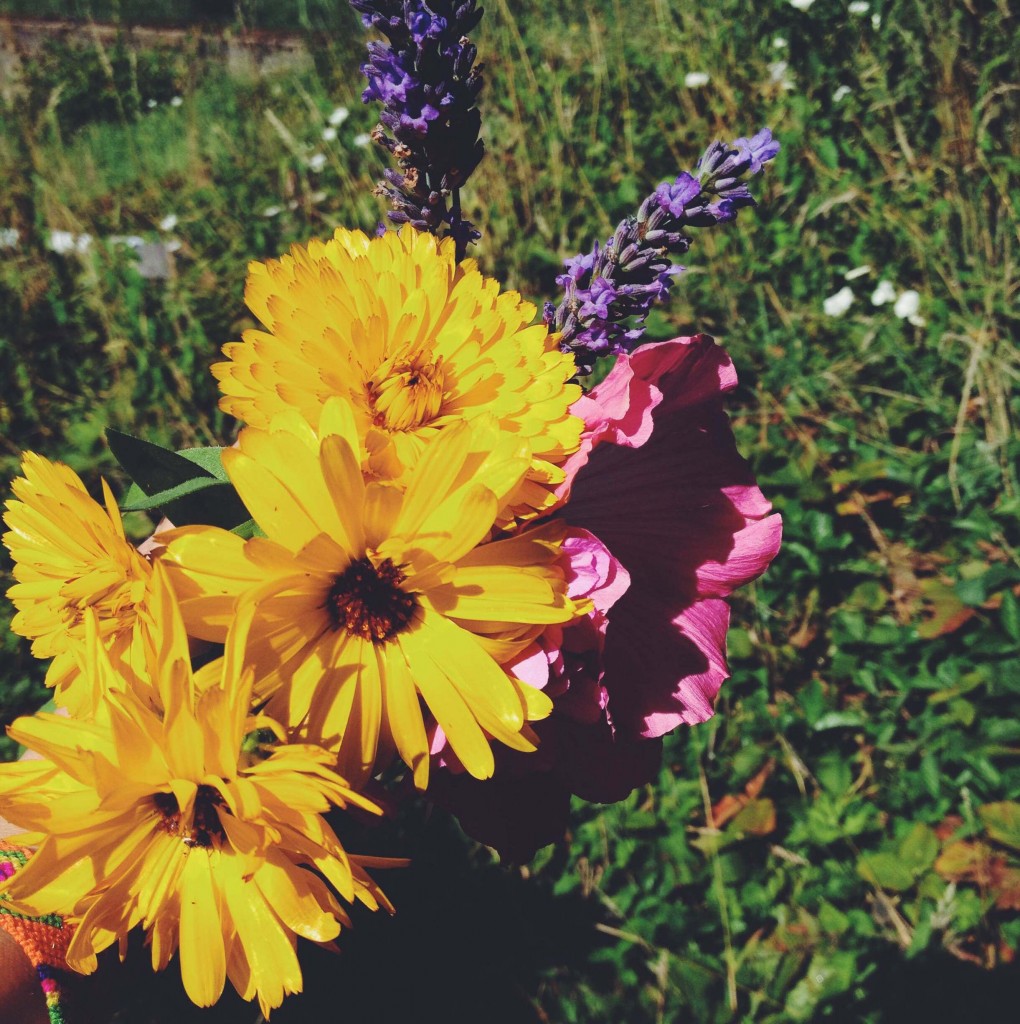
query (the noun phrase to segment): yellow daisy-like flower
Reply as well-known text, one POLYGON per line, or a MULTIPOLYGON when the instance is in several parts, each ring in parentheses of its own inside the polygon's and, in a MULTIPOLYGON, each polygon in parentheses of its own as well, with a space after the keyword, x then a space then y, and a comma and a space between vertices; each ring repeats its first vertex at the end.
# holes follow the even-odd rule
POLYGON ((15 583, 6 594, 18 610, 11 624, 13 631, 32 640, 32 653, 39 658, 54 658, 47 675, 47 685, 56 688, 58 701, 75 711, 85 711, 94 701, 88 683, 78 682, 77 661, 85 643, 86 609, 94 610, 96 627, 113 662, 138 661, 142 619, 150 598, 151 565, 126 538, 118 507, 105 480, 102 484, 105 507, 92 499, 77 474, 66 465, 51 462, 35 453, 25 453, 22 464, 24 476, 13 480, 14 499, 8 501, 3 519, 9 529, 1 538, 14 560, 15 583))
POLYGON ((332 941, 349 919, 324 877, 346 901, 393 909, 364 869, 382 862, 348 855, 321 813, 350 803, 378 813, 376 805, 353 793, 330 768, 334 758, 313 746, 279 745, 265 759, 245 753, 245 734, 276 723, 249 718, 250 677, 237 679, 237 660, 228 652, 218 684, 199 691, 191 676, 181 624, 168 623, 158 684, 165 710, 162 716, 124 690, 135 681, 120 676, 97 641, 89 655, 94 670, 104 676, 104 722, 85 722, 46 713, 14 722, 9 734, 45 759, 0 765, 0 813, 28 832, 22 839, 40 846, 27 865, 0 888, 0 896, 26 915, 65 914, 78 926, 66 956, 71 967, 86 974, 96 970, 97 954, 140 926, 148 932, 153 969, 162 971, 179 948, 183 983, 191 1000, 202 1007, 215 1003, 228 977, 243 999, 258 998, 264 1015, 303 985, 295 948, 298 935, 323 944, 332 941))
POLYGON ((253 426, 266 428, 277 413, 293 407, 316 429, 326 400, 339 394, 352 405, 368 471, 385 478, 416 462, 426 443, 446 427, 481 415, 494 416, 505 431, 529 442, 533 463, 511 499, 514 514, 525 517, 552 504, 551 488, 562 481, 561 463, 578 447, 582 422, 568 412, 581 390, 568 382, 576 371, 572 357, 559 351, 555 337, 542 324, 530 326, 536 308, 513 291, 500 292, 497 281, 482 277, 473 259, 456 263, 452 238, 441 241, 407 226, 376 239, 340 228, 328 242, 313 241, 278 260, 250 264, 245 301, 267 331, 246 330, 242 342, 229 344, 222 349, 229 360, 212 366, 224 395, 220 408, 253 426))
POLYGON ((168 566, 190 633, 211 640, 221 640, 235 617, 253 620, 246 656, 256 667, 256 694, 272 697, 266 710, 304 738, 338 751, 340 772, 357 781, 398 753, 413 770, 417 786, 428 784, 428 745, 420 699, 428 706, 468 771, 482 779, 493 774, 491 736, 518 750, 535 749, 527 722, 548 715, 552 705, 543 693, 512 678, 501 666, 551 623, 567 622, 586 608, 569 598, 560 560, 561 527, 557 522, 487 542, 496 514, 531 466, 527 445, 482 419, 451 426, 426 448, 400 487, 362 477, 357 427, 349 404, 335 399, 324 406, 318 437, 296 413, 276 420, 271 431, 245 430, 238 449, 224 453, 224 467, 266 537, 248 540, 212 527, 190 527, 168 533, 162 562, 168 566))

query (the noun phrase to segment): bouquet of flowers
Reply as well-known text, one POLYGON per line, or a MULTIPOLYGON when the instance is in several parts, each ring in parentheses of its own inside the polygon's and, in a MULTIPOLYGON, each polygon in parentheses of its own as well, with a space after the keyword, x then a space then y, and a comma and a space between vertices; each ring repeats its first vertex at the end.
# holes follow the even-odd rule
POLYGON ((616 802, 656 774, 664 733, 708 719, 724 678, 729 593, 763 573, 780 546, 781 524, 736 450, 722 402, 737 380, 728 355, 705 334, 641 345, 649 310, 668 298, 694 230, 726 222, 754 201, 745 182, 779 152, 769 131, 708 147, 693 171, 661 184, 604 244, 566 262, 560 303, 537 306, 481 274, 469 251, 481 234, 462 211, 461 190, 483 156, 476 50, 467 37, 483 14, 471 0, 351 0, 366 25, 384 38, 369 44, 364 100, 384 107, 373 137, 396 162, 377 191, 392 207, 374 236, 346 228, 249 268, 245 302, 263 326, 226 345, 212 370, 222 388, 221 408, 244 423, 236 446, 171 451, 110 431, 110 446, 135 483, 120 508, 160 511, 168 520, 140 550, 126 539, 117 501, 105 481, 100 504, 70 468, 27 453, 4 518, 15 571, 13 626, 50 665, 47 680, 60 711, 17 720, 9 735, 42 757, 0 767, 0 810, 38 851, 0 887, 0 900, 22 915, 63 915, 75 928, 66 963, 89 973, 102 950, 144 929, 156 971, 178 954, 185 991, 198 1006, 216 1003, 227 980, 266 1014, 302 985, 297 938, 330 945, 350 922, 345 904, 393 910, 372 872, 396 863, 347 852, 334 831, 337 813, 380 814, 379 801, 421 796, 451 811, 469 834, 514 861, 563 835, 570 797, 616 802))

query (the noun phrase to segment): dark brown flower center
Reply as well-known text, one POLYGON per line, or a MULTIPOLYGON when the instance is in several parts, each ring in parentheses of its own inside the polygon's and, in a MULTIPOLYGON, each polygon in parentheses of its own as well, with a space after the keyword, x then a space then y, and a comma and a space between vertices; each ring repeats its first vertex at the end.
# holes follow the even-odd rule
POLYGON ((411 621, 418 606, 418 601, 414 594, 403 590, 401 586, 407 577, 388 557, 375 566, 367 557, 352 561, 343 573, 336 577, 326 599, 325 606, 335 629, 343 628, 353 635, 360 636, 375 643, 385 642, 403 630, 411 621))
POLYGON ((215 788, 207 785, 200 785, 196 794, 191 829, 182 829, 180 806, 175 795, 171 793, 157 793, 151 798, 162 819, 162 828, 170 835, 179 836, 186 846, 208 848, 212 846, 213 838, 222 839, 226 836, 221 824, 217 807, 225 805, 222 796, 215 788))

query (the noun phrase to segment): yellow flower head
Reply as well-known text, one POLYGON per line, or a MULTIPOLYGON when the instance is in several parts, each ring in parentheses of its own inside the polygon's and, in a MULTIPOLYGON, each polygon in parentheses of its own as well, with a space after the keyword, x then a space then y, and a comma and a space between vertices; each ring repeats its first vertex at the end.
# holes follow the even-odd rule
POLYGON ((96 627, 111 658, 116 663, 137 659, 142 617, 150 598, 151 565, 126 538, 118 509, 106 481, 102 482, 105 508, 92 499, 73 469, 26 452, 22 465, 24 476, 13 480, 14 499, 8 501, 3 519, 9 529, 1 538, 15 560, 15 583, 6 594, 18 610, 11 624, 13 631, 32 640, 32 653, 39 658, 55 658, 47 674, 47 684, 56 688, 59 702, 77 711, 91 705, 92 694, 86 683, 77 681, 77 661, 85 642, 87 609, 94 611, 96 627))
POLYGON ((415 462, 429 440, 446 427, 482 414, 495 416, 501 429, 529 442, 533 461, 511 501, 513 514, 525 517, 552 504, 551 488, 562 481, 561 462, 578 447, 582 423, 567 410, 580 394, 577 385, 567 383, 575 371, 573 358, 558 351, 556 340, 542 324, 530 326, 536 308, 512 291, 500 292, 497 281, 482 277, 473 259, 456 263, 453 243, 406 227, 377 238, 339 228, 329 242, 312 241, 277 260, 250 264, 245 301, 267 331, 245 331, 243 342, 228 344, 223 350, 229 361, 212 366, 222 390, 221 409, 256 427, 265 428, 277 413, 293 407, 317 430, 325 402, 337 394, 351 403, 367 470, 381 477, 393 477, 415 462))
MULTIPOLYGON (((379 808, 353 793, 329 767, 335 759, 319 747, 280 744, 265 758, 245 753, 245 734, 276 723, 249 718, 250 674, 237 678, 236 644, 230 642, 218 683, 199 691, 191 674, 180 622, 168 622, 159 684, 164 714, 105 682, 104 721, 84 722, 46 713, 16 721, 9 734, 45 759, 0 765, 0 813, 28 832, 24 840, 41 845, 26 867, 0 888, 0 896, 24 914, 67 914, 78 926, 68 952, 69 966, 87 974, 96 969, 96 955, 139 925, 148 932, 153 968, 162 971, 179 947, 182 976, 189 998, 202 1007, 216 1002, 228 977, 243 999, 258 997, 264 1014, 303 985, 295 949, 298 934, 319 943, 332 941, 349 919, 323 877, 348 901, 392 908, 364 870, 365 860, 347 855, 321 813, 350 802, 375 813, 379 808)), ((91 661, 104 676, 116 672, 95 636, 91 661)), ((130 689, 136 681, 127 676, 121 685, 130 689)))
POLYGON ((211 640, 222 639, 234 617, 253 620, 246 655, 256 668, 256 694, 271 696, 267 711, 306 739, 338 751, 341 772, 358 780, 397 753, 413 768, 417 785, 428 783, 428 745, 420 699, 428 706, 468 771, 481 779, 493 774, 492 736, 519 750, 535 749, 527 721, 546 716, 552 706, 543 693, 510 677, 501 666, 550 624, 568 621, 584 609, 569 598, 560 560, 560 525, 553 523, 501 539, 488 540, 495 517, 531 466, 527 445, 483 418, 450 427, 434 440, 410 469, 404 487, 363 478, 359 462, 357 429, 349 404, 336 399, 324 406, 318 437, 296 413, 277 419, 270 431, 244 430, 239 448, 223 454, 226 470, 266 537, 247 540, 217 528, 191 527, 168 533, 162 562, 169 568, 190 633, 211 640))

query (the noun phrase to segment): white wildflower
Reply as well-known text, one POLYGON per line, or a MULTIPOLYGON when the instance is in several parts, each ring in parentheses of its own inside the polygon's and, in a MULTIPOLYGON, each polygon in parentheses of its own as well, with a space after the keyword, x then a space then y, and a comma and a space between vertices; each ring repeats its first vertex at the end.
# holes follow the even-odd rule
POLYGON ((789 0, 790 5, 800 11, 806 11, 811 7, 815 0, 789 0))
POLYGON ((690 88, 698 88, 708 84, 710 77, 707 73, 699 71, 690 72, 685 75, 684 82, 685 87, 690 88))
POLYGON ((178 223, 178 218, 176 214, 171 213, 163 217, 159 222, 159 226, 162 231, 168 232, 174 230, 178 223))
POLYGON ((769 80, 770 84, 777 85, 787 92, 794 88, 794 84, 789 74, 789 64, 785 61, 776 61, 768 64, 769 80))
POLYGON ((171 107, 178 108, 183 104, 183 99, 180 95, 176 95, 171 98, 169 102, 171 107))
POLYGON ((157 99, 151 98, 146 101, 146 106, 150 109, 154 109, 157 105, 157 99))
POLYGON ((870 273, 873 268, 869 265, 861 265, 846 272, 844 275, 845 280, 851 281, 870 273))
POLYGON ((863 0, 853 0, 848 6, 848 11, 853 14, 858 15, 862 15, 868 12, 870 4, 863 0))
POLYGON ((76 240, 74 235, 70 232, 62 230, 51 230, 48 243, 50 250, 58 254, 64 255, 74 250, 76 240))
POLYGON ((281 211, 281 207, 276 205, 270 205, 264 209, 262 215, 265 217, 270 218, 278 216, 281 211))
POLYGON ((871 19, 872 28, 876 31, 880 30, 881 24, 881 14, 876 12, 872 14, 871 19))
POLYGON ((328 126, 322 130, 321 136, 324 141, 331 142, 336 140, 337 136, 337 128, 330 126, 328 126))
POLYGON ((783 37, 775 37, 772 41, 772 47, 775 49, 786 49, 788 46, 788 41, 783 37))
POLYGON ((362 147, 367 147, 371 141, 371 135, 368 133, 359 133, 353 137, 352 141, 355 146, 362 147))
POLYGON ((918 315, 920 305, 920 298, 919 293, 915 290, 908 290, 901 293, 896 299, 893 309, 894 314, 901 319, 909 319, 918 315))
POLYGON ((308 166, 312 171, 317 173, 322 171, 325 167, 327 163, 327 159, 326 155, 320 152, 316 152, 309 157, 307 161, 308 166))
POLYGON ((16 248, 20 239, 20 232, 14 228, 0 228, 0 249, 16 248))
POLYGON ((833 103, 838 103, 851 94, 852 90, 850 87, 844 84, 837 87, 832 96, 833 103))
POLYGON ((349 116, 349 109, 343 106, 338 106, 329 114, 327 119, 330 126, 338 127, 344 123, 349 116))
POLYGON ((871 295, 871 301, 873 305, 878 306, 884 305, 894 301, 896 297, 896 291, 892 283, 887 280, 881 280, 871 295))
POLYGON ((846 313, 854 301, 855 295, 849 287, 845 286, 839 291, 823 301, 823 308, 826 315, 832 317, 839 317, 846 313))

